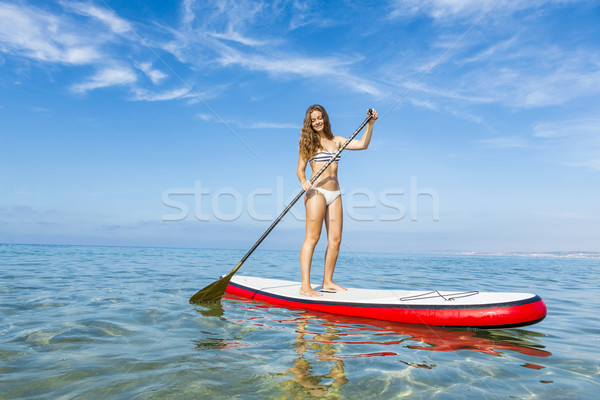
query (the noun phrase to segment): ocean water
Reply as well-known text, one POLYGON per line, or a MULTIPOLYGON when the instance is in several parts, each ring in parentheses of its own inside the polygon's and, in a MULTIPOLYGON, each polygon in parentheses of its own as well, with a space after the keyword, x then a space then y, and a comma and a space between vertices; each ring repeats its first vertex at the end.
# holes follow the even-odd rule
MULTIPOLYGON (((389 323, 280 308, 241 299, 225 299, 218 305, 188 305, 189 296, 232 269, 245 251, 148 248, 27 245, 0 245, 0 399, 387 399, 595 399, 600 391, 600 259, 523 257, 415 255, 344 253, 339 258, 336 277, 339 284, 356 287, 534 292, 542 297, 548 306, 548 317, 538 324, 522 328, 485 330, 453 329, 389 323)), ((299 275, 296 252, 257 250, 238 274, 297 280, 299 275)), ((316 284, 322 271, 317 253, 313 276, 316 284)))

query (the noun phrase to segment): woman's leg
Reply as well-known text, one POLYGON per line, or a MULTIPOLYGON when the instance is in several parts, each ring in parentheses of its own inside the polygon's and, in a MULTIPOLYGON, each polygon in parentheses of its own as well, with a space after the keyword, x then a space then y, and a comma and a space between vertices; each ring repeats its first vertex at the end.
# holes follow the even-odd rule
POLYGON ((341 242, 343 221, 343 212, 341 196, 338 196, 327 208, 325 214, 325 222, 327 233, 328 244, 325 256, 325 268, 323 282, 323 289, 328 290, 346 290, 346 289, 334 283, 332 279, 339 252, 341 242))
POLYGON ((302 285, 300 290, 300 294, 308 296, 323 296, 311 288, 310 281, 310 277, 311 267, 314 250, 319 240, 326 208, 324 196, 320 193, 314 190, 310 190, 306 195, 305 199, 306 215, 306 229, 305 238, 301 249, 300 258, 302 285))

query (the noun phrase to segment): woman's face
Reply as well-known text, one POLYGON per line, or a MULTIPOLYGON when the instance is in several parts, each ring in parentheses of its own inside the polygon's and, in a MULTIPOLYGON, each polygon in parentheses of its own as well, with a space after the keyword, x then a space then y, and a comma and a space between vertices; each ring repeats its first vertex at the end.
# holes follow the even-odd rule
POLYGON ((310 115, 311 119, 311 124, 314 131, 318 133, 322 131, 324 128, 324 120, 321 111, 315 110, 316 111, 312 111, 310 115))

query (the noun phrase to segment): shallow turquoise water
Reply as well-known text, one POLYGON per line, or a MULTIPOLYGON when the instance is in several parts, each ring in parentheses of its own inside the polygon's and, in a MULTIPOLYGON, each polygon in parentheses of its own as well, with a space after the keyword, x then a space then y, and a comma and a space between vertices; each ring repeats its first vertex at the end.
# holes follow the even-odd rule
MULTIPOLYGON (((536 325, 517 329, 487 330, 445 329, 354 319, 273 307, 240 299, 224 299, 220 305, 191 306, 188 297, 234 267, 245 251, 65 246, 0 245, 0 399, 187 399, 192 398, 287 399, 306 398, 355 399, 375 398, 445 399, 593 399, 600 389, 600 320, 597 315, 600 296, 600 259, 402 255, 351 253, 340 256, 336 276, 339 284, 370 288, 411 288, 533 292, 541 295, 548 307, 548 318, 536 325)), ((298 279, 297 252, 256 251, 239 273, 286 279, 298 279)), ((316 265, 313 279, 317 282, 322 269, 316 265)))

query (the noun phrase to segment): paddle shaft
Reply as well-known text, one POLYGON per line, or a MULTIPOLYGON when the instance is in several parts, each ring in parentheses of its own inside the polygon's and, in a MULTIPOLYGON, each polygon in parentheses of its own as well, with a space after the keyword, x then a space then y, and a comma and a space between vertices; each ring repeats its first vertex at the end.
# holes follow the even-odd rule
MULTIPOLYGON (((253 246, 244 256, 231 272, 230 275, 234 274, 250 256, 280 221, 302 196, 306 192, 303 188, 283 211, 274 221, 253 246)), ((348 145, 373 117, 370 114, 365 120, 330 159, 310 180, 311 184, 315 182, 320 176, 334 161, 348 145)))

